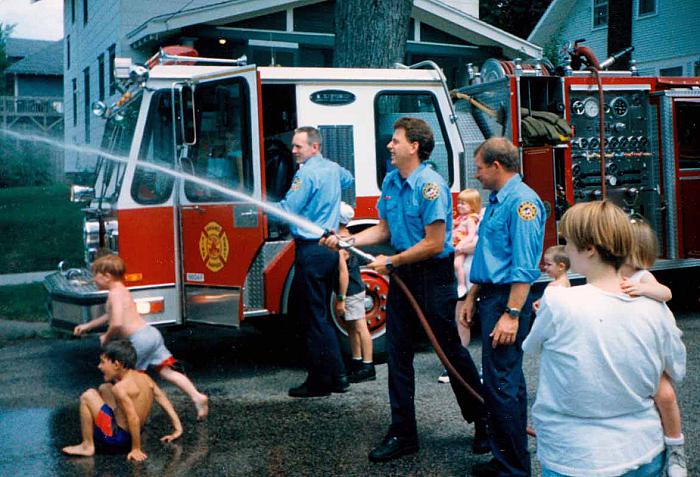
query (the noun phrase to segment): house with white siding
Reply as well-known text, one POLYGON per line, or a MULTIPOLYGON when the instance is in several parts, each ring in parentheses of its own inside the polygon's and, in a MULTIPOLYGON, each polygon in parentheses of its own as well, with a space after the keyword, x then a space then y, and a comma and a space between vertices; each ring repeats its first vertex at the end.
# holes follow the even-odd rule
MULTIPOLYGON (((66 143, 99 146, 104 122, 91 117, 91 105, 96 99, 111 103, 119 97, 114 85, 113 66, 115 57, 130 57, 136 62, 143 62, 164 46, 177 44, 192 46, 204 57, 237 58, 245 53, 249 64, 293 66, 331 66, 335 39, 334 30, 334 0, 64 0, 64 91, 66 116, 65 137, 66 143)), ((465 83, 467 63, 480 64, 488 58, 541 58, 541 48, 478 19, 479 0, 414 0, 407 45, 405 63, 410 64, 429 59, 437 61, 451 84, 455 86, 465 83)), ((66 153, 66 172, 79 172, 91 170, 94 164, 94 157, 66 153)))
POLYGON ((528 41, 541 46, 556 44, 562 45, 567 41, 586 39, 584 45, 592 49, 600 61, 627 46, 634 46, 632 57, 641 75, 660 76, 700 76, 700 2, 696 0, 553 0, 529 36, 528 41))

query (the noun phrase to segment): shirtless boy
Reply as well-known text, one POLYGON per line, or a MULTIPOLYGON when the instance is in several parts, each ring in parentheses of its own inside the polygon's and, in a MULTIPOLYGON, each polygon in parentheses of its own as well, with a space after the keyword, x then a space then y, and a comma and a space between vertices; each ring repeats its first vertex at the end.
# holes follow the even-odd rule
POLYGON ((148 324, 137 311, 136 305, 129 291, 122 281, 125 271, 125 265, 122 259, 115 255, 106 255, 96 259, 92 266, 94 281, 98 288, 109 291, 105 314, 87 323, 74 327, 74 335, 79 336, 93 329, 108 325, 107 331, 99 337, 102 346, 114 339, 127 338, 133 345, 137 353, 136 370, 144 371, 152 365, 162 378, 175 385, 191 399, 195 405, 197 413, 197 420, 206 419, 208 412, 208 396, 199 392, 188 377, 172 368, 175 360, 169 350, 165 347, 161 333, 154 327, 148 324))
POLYGON ((89 389, 82 394, 80 400, 80 414, 82 441, 79 445, 63 447, 63 452, 70 455, 93 456, 96 448, 102 452, 115 453, 128 451, 127 460, 144 461, 148 456, 142 451, 140 437, 141 429, 149 414, 154 399, 169 417, 175 431, 160 438, 164 442, 171 442, 182 435, 182 427, 179 418, 167 396, 148 375, 134 370, 136 359, 136 351, 128 340, 110 341, 103 349, 98 367, 103 374, 105 384, 100 385, 99 390, 89 389))

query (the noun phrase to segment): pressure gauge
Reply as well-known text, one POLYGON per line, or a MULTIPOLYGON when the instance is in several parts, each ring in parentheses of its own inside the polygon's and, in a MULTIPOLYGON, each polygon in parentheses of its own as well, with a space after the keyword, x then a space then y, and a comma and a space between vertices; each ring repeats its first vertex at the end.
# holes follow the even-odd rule
POLYGON ((621 117, 626 115, 629 109, 627 101, 621 97, 616 97, 611 103, 611 107, 613 111, 616 116, 621 117))
POLYGON ((596 99, 591 97, 592 98, 587 98, 584 102, 584 109, 585 115, 591 118, 598 116, 600 108, 598 103, 596 99))
POLYGON ((584 105, 583 101, 577 100, 572 104, 572 110, 576 115, 580 115, 584 114, 584 105))

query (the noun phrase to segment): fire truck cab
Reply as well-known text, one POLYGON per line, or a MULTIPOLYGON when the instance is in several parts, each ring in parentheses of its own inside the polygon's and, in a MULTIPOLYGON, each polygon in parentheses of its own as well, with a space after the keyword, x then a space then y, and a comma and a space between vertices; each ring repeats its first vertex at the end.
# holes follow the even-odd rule
MULTIPOLYGON (((296 126, 317 126, 323 137, 322 154, 351 171, 356 180, 353 190, 344 191, 343 200, 357 208, 351 229, 377 223, 375 206, 384 176, 392 168, 386 146, 392 136, 394 120, 407 115, 423 118, 433 127, 437 143, 430 163, 450 184, 453 192, 459 192, 464 158, 463 147, 441 73, 436 69, 343 69, 202 65, 167 61, 131 73, 132 88, 108 112, 102 148, 109 152, 98 157, 95 190, 75 189, 90 200, 84 225, 87 267, 101 248, 119 254, 128 265, 125 280, 146 320, 157 325, 183 325, 197 323, 237 327, 244 318, 285 314, 293 269, 294 248, 287 225, 249 201, 222 193, 194 180, 163 172, 163 168, 205 179, 259 201, 278 201, 286 194, 296 168, 289 145, 296 126)), ((50 324, 67 329, 101 314, 106 292, 96 290, 86 269, 63 269, 48 277, 45 283, 50 295, 50 324)), ((367 270, 363 273, 367 290, 366 311, 370 330, 376 339, 384 334, 384 308, 388 287, 387 278, 367 270)))

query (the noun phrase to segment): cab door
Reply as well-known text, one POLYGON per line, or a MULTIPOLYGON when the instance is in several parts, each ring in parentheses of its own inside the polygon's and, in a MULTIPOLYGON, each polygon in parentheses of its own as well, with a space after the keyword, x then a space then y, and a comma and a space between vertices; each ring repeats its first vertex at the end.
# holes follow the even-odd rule
POLYGON ((255 67, 249 66, 232 70, 228 73, 194 78, 191 87, 190 101, 183 105, 183 119, 194 135, 183 134, 183 141, 190 141, 186 148, 187 154, 180 159, 182 171, 222 187, 238 195, 233 196, 221 190, 213 189, 198 181, 186 180, 180 181, 178 193, 178 214, 180 229, 181 271, 185 321, 220 325, 237 326, 242 312, 242 294, 247 273, 263 240, 263 217, 259 208, 244 199, 247 195, 259 201, 262 195, 259 139, 258 82, 255 67))

